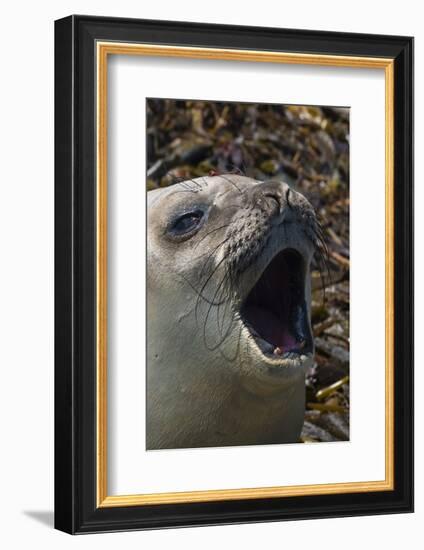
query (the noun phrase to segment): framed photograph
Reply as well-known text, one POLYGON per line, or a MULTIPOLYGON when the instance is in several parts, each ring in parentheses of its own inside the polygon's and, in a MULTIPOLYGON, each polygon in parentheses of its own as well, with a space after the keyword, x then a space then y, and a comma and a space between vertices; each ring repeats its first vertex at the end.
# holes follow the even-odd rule
POLYGON ((55 527, 72 534, 125 530, 405 512, 413 510, 413 134, 413 38, 404 37, 77 16, 55 22, 55 527))

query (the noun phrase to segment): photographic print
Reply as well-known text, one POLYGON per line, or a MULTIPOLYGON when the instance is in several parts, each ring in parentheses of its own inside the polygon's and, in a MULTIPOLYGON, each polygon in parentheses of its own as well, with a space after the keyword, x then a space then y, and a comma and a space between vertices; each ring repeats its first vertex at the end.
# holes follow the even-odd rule
POLYGON ((146 446, 147 450, 253 445, 349 441, 349 109, 345 107, 254 103, 148 98, 146 102, 147 120, 147 345, 146 446))
POLYGON ((70 534, 409 512, 413 510, 413 167, 413 38, 405 37, 70 15, 55 22, 55 527, 70 534))

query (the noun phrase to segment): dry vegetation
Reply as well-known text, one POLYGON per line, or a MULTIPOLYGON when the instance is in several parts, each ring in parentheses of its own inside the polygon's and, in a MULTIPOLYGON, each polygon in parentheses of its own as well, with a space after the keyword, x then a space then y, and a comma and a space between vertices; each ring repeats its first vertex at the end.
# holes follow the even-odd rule
POLYGON ((344 440, 349 439, 349 119, 347 110, 325 107, 164 100, 149 99, 147 107, 147 144, 148 162, 147 189, 170 185, 176 178, 192 178, 214 172, 223 173, 235 171, 261 180, 281 178, 305 195, 315 208, 323 227, 329 251, 328 270, 320 270, 314 264, 313 279, 312 321, 316 347, 315 364, 307 378, 307 407, 302 438, 304 442, 344 440))

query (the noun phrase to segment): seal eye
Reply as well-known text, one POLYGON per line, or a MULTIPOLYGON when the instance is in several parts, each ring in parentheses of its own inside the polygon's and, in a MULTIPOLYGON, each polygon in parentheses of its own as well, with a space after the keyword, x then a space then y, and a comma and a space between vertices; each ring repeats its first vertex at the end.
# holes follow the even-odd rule
POLYGON ((204 213, 200 210, 196 210, 184 214, 176 219, 171 226, 169 231, 172 236, 177 237, 188 236, 196 230, 200 226, 204 213))

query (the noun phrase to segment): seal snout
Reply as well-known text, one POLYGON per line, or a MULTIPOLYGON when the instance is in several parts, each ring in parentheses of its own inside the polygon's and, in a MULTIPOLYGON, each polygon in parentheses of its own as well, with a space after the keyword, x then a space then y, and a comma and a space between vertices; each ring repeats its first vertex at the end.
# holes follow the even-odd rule
POLYGON ((236 215, 227 234, 228 239, 226 249, 229 267, 234 280, 239 280, 237 293, 241 300, 239 317, 248 340, 253 346, 253 351, 269 364, 284 366, 301 366, 312 354, 313 348, 306 292, 311 250, 306 237, 308 230, 303 216, 306 200, 284 182, 271 181, 254 185, 246 194, 246 204, 236 215), (248 293, 243 291, 247 285, 248 293))
POLYGON ((281 182, 270 181, 268 182, 262 183, 254 188, 253 195, 253 202, 256 207, 266 212, 271 216, 281 214, 286 207, 286 206, 290 206, 288 201, 291 190, 288 184, 281 182))

